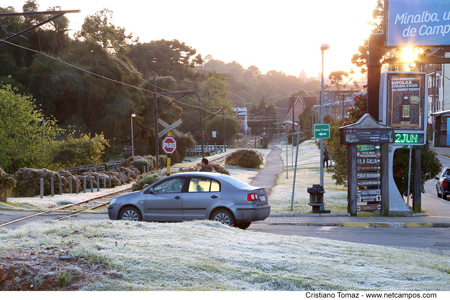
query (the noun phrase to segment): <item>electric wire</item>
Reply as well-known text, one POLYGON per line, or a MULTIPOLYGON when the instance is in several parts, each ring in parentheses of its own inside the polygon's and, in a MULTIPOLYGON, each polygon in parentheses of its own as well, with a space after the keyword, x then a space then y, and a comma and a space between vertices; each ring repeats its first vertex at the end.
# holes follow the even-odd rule
MULTIPOLYGON (((212 115, 218 114, 218 112, 212 112, 203 107, 186 103, 184 102, 169 96, 143 88, 110 78, 93 72, 82 68, 72 64, 60 59, 61 58, 56 58, 46 53, 23 46, 13 43, 9 41, 3 41, 6 43, 13 46, 42 55, 48 58, 59 62, 73 68, 99 78, 132 88, 138 90, 160 96, 165 97, 178 104, 182 106, 188 106, 192 108, 200 109, 212 115)), ((122 66, 132 73, 139 77, 144 83, 148 83, 153 86, 155 86, 134 71, 129 69, 124 62, 117 58, 112 56, 115 60, 119 62, 122 66)), ((226 116, 222 113, 222 117, 226 119, 236 121, 236 119, 231 117, 226 116)), ((156 88, 170 92, 174 92, 173 91, 159 87, 156 88)), ((267 119, 266 117, 265 121, 278 121, 278 119, 267 119)), ((186 95, 188 98, 198 103, 195 99, 186 95)), ((260 111, 259 113, 264 111, 260 111)))

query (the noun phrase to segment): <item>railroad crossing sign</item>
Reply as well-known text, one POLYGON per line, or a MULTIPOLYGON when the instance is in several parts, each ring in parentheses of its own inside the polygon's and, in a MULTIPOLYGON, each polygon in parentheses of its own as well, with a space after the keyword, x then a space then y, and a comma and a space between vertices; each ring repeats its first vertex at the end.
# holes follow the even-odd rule
POLYGON ((314 138, 319 139, 330 138, 330 125, 328 124, 314 124, 314 138))
POLYGON ((176 141, 173 137, 169 136, 167 136, 162 142, 162 148, 165 153, 169 155, 174 153, 176 149, 176 141))
POLYGON ((158 135, 160 138, 166 134, 170 131, 172 131, 174 135, 181 138, 181 133, 175 129, 178 126, 182 124, 182 120, 180 119, 170 125, 162 120, 160 119, 158 119, 158 123, 165 127, 165 129, 158 133, 158 135))

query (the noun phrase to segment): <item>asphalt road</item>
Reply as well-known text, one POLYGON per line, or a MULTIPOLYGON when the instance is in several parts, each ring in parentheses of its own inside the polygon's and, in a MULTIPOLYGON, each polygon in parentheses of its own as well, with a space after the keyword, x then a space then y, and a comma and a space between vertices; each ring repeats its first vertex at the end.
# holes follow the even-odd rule
POLYGON ((279 225, 259 224, 253 224, 246 230, 250 231, 261 232, 285 235, 291 235, 309 237, 318 237, 341 241, 394 247, 427 248, 441 250, 450 250, 450 230, 446 228, 376 228, 342 227, 310 226, 279 225))

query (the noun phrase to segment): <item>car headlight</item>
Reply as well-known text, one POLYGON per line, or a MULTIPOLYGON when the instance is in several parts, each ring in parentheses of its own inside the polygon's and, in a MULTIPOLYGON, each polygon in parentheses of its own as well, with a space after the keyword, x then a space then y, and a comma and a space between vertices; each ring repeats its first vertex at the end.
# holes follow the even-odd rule
POLYGON ((114 198, 113 198, 109 204, 110 205, 114 204, 116 202, 117 198, 118 197, 114 198))

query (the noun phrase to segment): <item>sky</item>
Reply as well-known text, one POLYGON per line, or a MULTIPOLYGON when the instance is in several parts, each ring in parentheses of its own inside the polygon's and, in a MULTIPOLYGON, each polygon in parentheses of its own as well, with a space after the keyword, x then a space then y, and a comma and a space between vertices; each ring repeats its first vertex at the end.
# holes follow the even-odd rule
MULTIPOLYGON (((357 67, 351 64, 351 57, 371 32, 371 27, 366 24, 372 20, 372 12, 376 5, 377 0, 280 0, 276 1, 236 0, 221 1, 207 0, 166 0, 150 1, 134 0, 122 1, 110 0, 106 1, 84 0, 38 0, 39 10, 45 10, 49 7, 60 6, 62 10, 81 9, 80 13, 65 14, 71 22, 69 27, 74 31, 80 30, 86 16, 93 15, 104 8, 108 8, 114 12, 113 17, 114 24, 125 28, 127 33, 132 33, 142 43, 162 39, 170 40, 177 39, 198 51, 204 57, 209 55, 226 63, 236 61, 245 68, 255 64, 264 75, 270 70, 281 71, 289 75, 299 76, 303 69, 309 77, 317 77, 321 71, 321 54, 320 45, 326 43, 330 45, 330 49, 325 51, 324 66, 325 77, 333 71, 349 71, 353 69, 358 73, 357 67)), ((21 11, 25 0, 0 0, 0 6, 13 6, 17 11, 21 11)))

